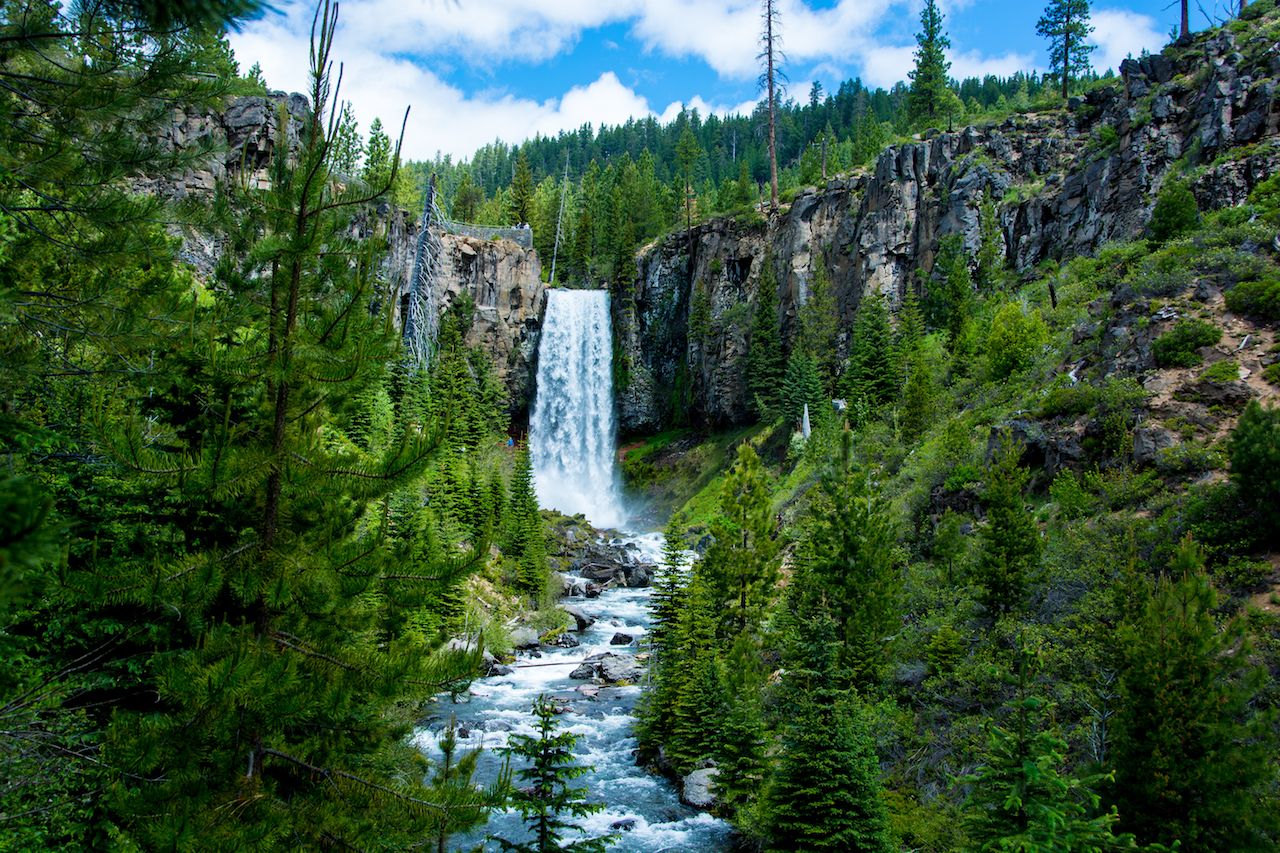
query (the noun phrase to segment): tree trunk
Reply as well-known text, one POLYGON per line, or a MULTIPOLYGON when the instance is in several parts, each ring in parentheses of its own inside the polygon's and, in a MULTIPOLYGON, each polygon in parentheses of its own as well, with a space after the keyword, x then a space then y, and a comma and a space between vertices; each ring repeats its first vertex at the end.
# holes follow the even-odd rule
MULTIPOLYGON (((1185 39, 1189 34, 1189 14, 1188 10, 1189 4, 1189 0, 1181 0, 1180 37, 1185 39)), ((1241 0, 1241 7, 1243 10, 1244 0, 1241 0)))
POLYGON ((768 111, 768 141, 770 164, 770 181, 771 189, 770 202, 771 210, 776 210, 779 204, 778 173, 776 149, 775 82, 774 19, 775 13, 774 0, 765 0, 765 23, 766 27, 765 40, 768 111))
POLYGON ((1065 19, 1063 35, 1063 58, 1062 81, 1062 96, 1065 101, 1068 97, 1069 69, 1069 57, 1071 40, 1070 21, 1070 8, 1068 3, 1065 15, 1065 19))

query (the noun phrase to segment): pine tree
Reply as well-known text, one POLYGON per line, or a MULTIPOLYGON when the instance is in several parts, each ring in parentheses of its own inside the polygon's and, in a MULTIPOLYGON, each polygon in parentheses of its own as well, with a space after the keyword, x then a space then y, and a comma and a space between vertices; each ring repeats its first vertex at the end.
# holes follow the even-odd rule
POLYGON ((761 699, 766 674, 763 670, 758 642, 750 632, 743 632, 736 637, 725 660, 723 675, 727 696, 727 706, 719 725, 720 741, 715 755, 717 770, 715 786, 718 799, 741 823, 751 821, 767 768, 766 753, 767 741, 761 699))
POLYGON ((777 576, 776 556, 778 546, 773 537, 774 527, 767 476, 760 458, 749 443, 739 444, 735 463, 726 474, 720 497, 719 512, 711 526, 713 542, 698 567, 699 574, 706 579, 717 610, 717 618, 722 634, 730 636, 753 624, 770 598, 777 576))
POLYGON ((1089 55, 1096 47, 1086 42, 1093 29, 1090 23, 1090 0, 1050 0, 1037 24, 1036 33, 1049 40, 1050 65, 1059 77, 1062 97, 1064 101, 1068 96, 1070 82, 1091 69, 1089 55))
POLYGON ((990 290, 998 283, 1004 255, 1004 238, 1001 232, 995 203, 989 188, 984 193, 979 209, 979 246, 976 263, 976 280, 978 287, 984 290, 990 290))
POLYGON ((450 207, 450 215, 452 219, 464 222, 473 222, 477 220, 480 208, 484 202, 484 190, 474 184, 470 171, 464 171, 455 190, 450 207))
POLYGON ((764 68, 760 80, 760 87, 766 92, 768 155, 770 171, 770 211, 776 211, 779 203, 779 189, 777 147, 777 109, 781 95, 781 39, 779 10, 776 0, 762 0, 762 14, 761 53, 756 57, 764 62, 764 68))
POLYGON ((752 409, 763 420, 769 420, 778 414, 779 393, 782 383, 786 364, 783 354, 778 315, 777 280, 771 249, 766 248, 761 264, 752 316, 750 340, 747 361, 747 390, 752 409))
POLYGON ((1245 503, 1254 510, 1273 533, 1272 540, 1280 537, 1275 531, 1280 530, 1280 408, 1274 407, 1263 408, 1256 400, 1250 400, 1230 437, 1229 448, 1232 481, 1236 484, 1245 503))
POLYGON ((788 424, 797 425, 801 423, 805 406, 809 409, 811 426, 818 427, 827 421, 826 415, 830 408, 829 399, 824 389, 821 375, 813 357, 797 347, 791 354, 783 380, 780 407, 781 413, 788 424))
POLYGON ((878 406, 889 404, 896 398, 901 382, 894 360, 894 336, 887 309, 880 293, 869 293, 860 305, 853 329, 849 362, 842 377, 842 391, 850 402, 864 398, 869 405, 878 406))
POLYGON ((611 835, 568 842, 563 839, 566 832, 581 829, 568 818, 582 818, 602 810, 605 805, 585 801, 586 788, 570 788, 571 781, 591 771, 591 767, 577 764, 572 750, 580 737, 568 731, 559 731, 555 705, 548 696, 540 696, 533 705, 537 736, 513 734, 505 751, 509 757, 528 763, 514 774, 525 785, 516 788, 511 798, 511 805, 520 812, 533 839, 518 844, 505 839, 496 839, 503 850, 515 853, 603 853, 614 840, 611 835))
POLYGON ((987 515, 987 523, 981 534, 981 549, 975 570, 977 580, 982 588, 982 602, 991 614, 1016 611, 1021 608, 1031 576, 1038 564, 1041 547, 1040 534, 1033 515, 1025 506, 1023 492, 1031 474, 1019 465, 1023 447, 1005 438, 1001 443, 987 468, 985 487, 982 496, 987 515))
POLYGON ((1250 642, 1242 619, 1232 618, 1220 626, 1214 615, 1219 600, 1203 570, 1203 554, 1189 538, 1182 542, 1170 566, 1170 576, 1160 579, 1145 604, 1121 628, 1119 641, 1123 662, 1120 681, 1120 710, 1113 723, 1114 801, 1119 808, 1122 828, 1135 833, 1140 842, 1170 844, 1177 839, 1185 850, 1261 851, 1274 849, 1280 828, 1275 790, 1277 740, 1271 714, 1258 708, 1257 697, 1268 675, 1250 660, 1250 642))
POLYGON ((973 284, 969 268, 969 258, 964 246, 962 234, 951 234, 940 239, 938 252, 932 272, 927 301, 929 310, 930 326, 947 330, 949 344, 954 345, 960 337, 965 322, 972 312, 973 294, 973 284))
POLYGON ((505 553, 516 561, 516 585, 524 592, 537 596, 543 589, 549 576, 549 568, 546 557, 545 535, 534 489, 531 457, 527 448, 521 448, 517 454, 511 485, 505 553))
POLYGON ((335 174, 342 176, 355 176, 359 174, 363 150, 363 145, 351 103, 345 102, 340 113, 333 140, 333 163, 332 168, 335 174))
POLYGON ((796 346, 806 353, 814 360, 820 375, 824 391, 829 394, 833 389, 837 366, 836 360, 838 315, 836 301, 831 289, 831 279, 824 254, 819 253, 814 257, 812 278, 810 282, 808 298, 797 312, 798 326, 796 346))
POLYGON ((1101 798, 1093 788, 1103 777, 1078 778, 1065 770, 1067 742, 1045 724, 1046 702, 1027 693, 1025 682, 1013 709, 1013 719, 1007 728, 987 721, 987 749, 979 770, 961 780, 972 786, 966 805, 965 822, 975 850, 985 853, 1002 853, 1015 850, 1042 853, 1069 853, 1137 849, 1132 836, 1115 836, 1113 827, 1118 818, 1115 810, 1095 816, 1101 798))
POLYGON ((672 516, 666 527, 662 560, 653 582, 653 590, 650 600, 651 621, 648 636, 651 652, 660 658, 667 649, 676 626, 683 602, 683 594, 686 583, 684 566, 687 561, 684 548, 684 519, 677 513, 672 516))
POLYGON ((372 187, 381 187, 390 183, 393 165, 391 140, 384 129, 381 118, 375 118, 370 126, 368 140, 365 146, 365 159, 363 177, 366 183, 372 187))
POLYGON ((910 441, 919 438, 934 421, 938 389, 933 370, 922 352, 917 349, 906 358, 907 377, 902 396, 902 404, 900 424, 904 438, 910 441))
POLYGON ((901 574, 895 550, 895 535, 889 509, 876 492, 866 471, 852 464, 851 433, 846 431, 840 460, 831 465, 820 481, 820 492, 804 522, 804 533, 798 553, 797 594, 810 600, 802 606, 825 606, 833 621, 837 651, 834 664, 852 685, 864 688, 877 684, 888 662, 889 639, 900 625, 901 574))
POLYGON ((525 150, 522 148, 517 158, 514 172, 510 187, 509 198, 511 217, 516 223, 525 224, 530 223, 533 217, 533 204, 535 188, 532 172, 525 150))
POLYGON ((763 794, 761 825, 768 851, 857 851, 861 853, 888 853, 895 848, 891 840, 887 810, 883 800, 877 760, 861 707, 856 700, 834 689, 836 626, 821 607, 797 623, 786 662, 788 686, 794 699, 781 726, 780 750, 763 794))
POLYGON ((926 122, 935 121, 945 114, 949 93, 948 72, 950 64, 945 55, 946 49, 950 47, 950 42, 943 28, 943 15, 935 0, 926 0, 921 13, 921 30, 916 36, 915 68, 910 72, 911 84, 908 100, 908 111, 913 122, 926 122))

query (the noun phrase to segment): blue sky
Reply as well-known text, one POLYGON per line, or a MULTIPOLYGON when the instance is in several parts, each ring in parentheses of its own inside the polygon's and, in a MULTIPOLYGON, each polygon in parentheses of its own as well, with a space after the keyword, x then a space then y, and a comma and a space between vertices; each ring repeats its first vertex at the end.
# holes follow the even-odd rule
MULTIPOLYGON (((722 113, 748 110, 756 98, 759 0, 345 0, 333 56, 345 65, 342 98, 352 100, 363 131, 376 115, 397 127, 406 106, 412 106, 405 141, 405 154, 421 160, 441 151, 461 158, 497 137, 513 144, 537 133, 551 134, 589 122, 612 124, 648 114, 669 118, 684 104, 722 113)), ((779 0, 790 96, 803 100, 815 79, 832 91, 842 79, 859 76, 870 85, 890 86, 909 71, 922 0, 779 0)), ((1048 62, 1044 43, 1034 33, 1041 5, 1014 0, 951 0, 942 4, 952 42, 952 76, 1043 69, 1048 62)), ((272 87, 304 90, 312 5, 283 0, 272 13, 231 35, 232 44, 243 67, 259 61, 272 87)), ((1166 0, 1141 0, 1123 5, 1094 0, 1095 67, 1114 67, 1126 54, 1160 48, 1177 16, 1166 0)))

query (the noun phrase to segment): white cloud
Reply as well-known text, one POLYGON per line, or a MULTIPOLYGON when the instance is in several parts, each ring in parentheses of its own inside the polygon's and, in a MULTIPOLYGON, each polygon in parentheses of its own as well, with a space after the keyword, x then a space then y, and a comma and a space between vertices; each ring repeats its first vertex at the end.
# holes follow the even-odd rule
POLYGON ((1095 9, 1090 17, 1094 27, 1092 38, 1098 46, 1092 57, 1094 67, 1101 71, 1107 69, 1118 70, 1119 63, 1130 54, 1136 57, 1145 49, 1152 52, 1159 51, 1167 41, 1167 35, 1159 30, 1155 20, 1148 16, 1121 9, 1095 9))
POLYGON ((948 56, 951 62, 950 76, 959 80, 970 77, 982 78, 988 75, 1007 77, 1019 71, 1025 72, 1036 70, 1034 58, 1031 54, 1008 53, 1001 56, 984 56, 977 52, 951 52, 948 56))

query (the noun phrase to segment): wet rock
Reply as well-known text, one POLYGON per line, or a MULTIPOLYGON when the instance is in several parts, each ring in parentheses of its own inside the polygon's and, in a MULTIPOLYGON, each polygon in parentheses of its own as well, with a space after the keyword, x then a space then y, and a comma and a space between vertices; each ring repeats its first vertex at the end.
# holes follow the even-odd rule
POLYGON ((584 584, 582 595, 586 598, 591 599, 597 598, 601 595, 602 588, 600 585, 592 582, 588 582, 584 584))
POLYGON ((533 628, 526 626, 519 626, 511 631, 510 637, 513 648, 523 650, 532 649, 536 649, 539 644, 539 638, 537 632, 533 628))
POLYGON ((488 668, 488 675, 491 677, 498 677, 510 675, 514 673, 514 668, 510 666, 502 664, 495 664, 488 668))
POLYGON ((612 822, 609 828, 613 831, 631 831, 636 827, 637 821, 635 818, 626 818, 612 822))
POLYGON ((596 673, 596 669, 594 665, 590 663, 582 663, 570 672, 569 678, 577 680, 586 680, 595 677, 596 673))
POLYGON ((580 642, 573 634, 566 632, 561 632, 544 645, 561 648, 574 648, 579 646, 580 642))
POLYGON ((614 582, 625 585, 626 575, 623 567, 616 563, 595 562, 584 565, 579 570, 582 577, 590 581, 605 582, 614 582))
POLYGON ((580 632, 585 630, 595 623, 595 619, 580 609, 571 605, 561 605, 561 609, 569 615, 573 620, 575 626, 573 630, 580 632))
POLYGON ((614 655, 607 652, 605 657, 599 662, 599 674, 601 679, 609 683, 615 683, 623 681, 633 681, 639 678, 641 670, 633 655, 614 655))
POLYGON ((688 805, 698 809, 709 810, 717 804, 718 799, 714 793, 714 782, 719 770, 714 767, 695 770, 684 777, 682 782, 681 801, 688 805))
POLYGON ((621 632, 616 632, 610 640, 610 645, 622 646, 625 645, 630 645, 634 640, 634 636, 621 632))

